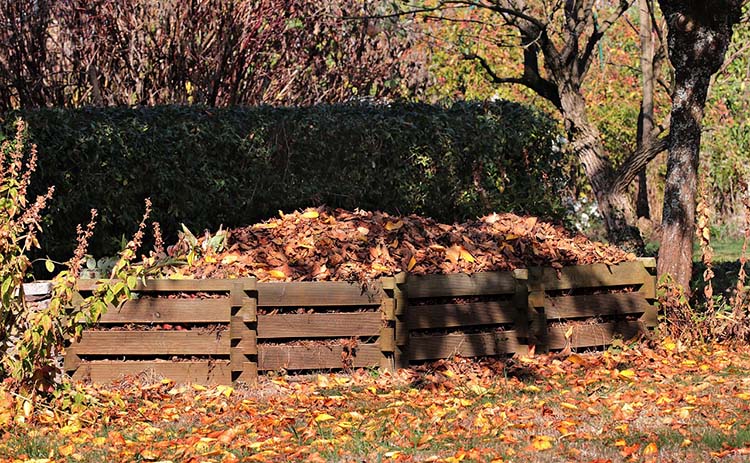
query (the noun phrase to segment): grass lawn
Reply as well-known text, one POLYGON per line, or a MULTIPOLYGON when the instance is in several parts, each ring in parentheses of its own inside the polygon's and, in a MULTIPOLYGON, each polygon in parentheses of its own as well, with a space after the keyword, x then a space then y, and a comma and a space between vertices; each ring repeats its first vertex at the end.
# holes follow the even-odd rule
POLYGON ((690 350, 668 340, 656 346, 621 346, 605 352, 478 363, 457 359, 391 375, 368 369, 348 375, 321 375, 302 378, 265 377, 256 389, 175 385, 168 381, 131 380, 110 388, 79 386, 86 397, 78 406, 53 402, 51 408, 25 409, 15 396, 0 389, 0 462, 28 461, 81 462, 125 461, 220 462, 257 461, 364 462, 442 461, 447 462, 596 462, 657 461, 661 462, 746 461, 750 458, 750 355, 744 350, 715 346, 690 350))
MULTIPOLYGON (((740 259, 743 242, 743 238, 726 238, 721 240, 714 240, 711 244, 714 252, 713 261, 717 263, 726 262, 732 262, 740 259)), ((701 251, 698 244, 696 242, 694 249, 693 259, 696 263, 701 261, 701 251)))

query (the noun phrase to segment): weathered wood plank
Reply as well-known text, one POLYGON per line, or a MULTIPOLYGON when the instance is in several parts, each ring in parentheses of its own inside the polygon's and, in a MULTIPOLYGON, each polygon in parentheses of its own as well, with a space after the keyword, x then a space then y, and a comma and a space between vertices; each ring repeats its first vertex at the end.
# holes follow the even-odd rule
POLYGON ((543 268, 540 282, 545 290, 560 290, 582 288, 634 285, 642 285, 650 276, 641 262, 633 261, 611 266, 604 264, 596 264, 566 267, 560 270, 559 275, 556 269, 550 268, 543 268))
POLYGON ((379 283, 372 283, 366 290, 360 283, 336 282, 287 282, 269 283, 257 283, 258 293, 258 306, 273 307, 295 306, 300 307, 327 306, 369 306, 380 305, 385 296, 379 283))
POLYGON ((453 334, 412 337, 410 341, 409 352, 411 361, 449 358, 455 355, 466 357, 489 356, 514 353, 520 348, 515 331, 482 333, 470 334, 453 334))
MULTIPOLYGON (((343 368, 343 347, 339 345, 326 346, 322 345, 310 346, 275 346, 259 345, 258 364, 258 370, 277 370, 282 369, 291 370, 314 369, 326 369, 343 368)), ((377 344, 361 344, 356 349, 352 362, 352 367, 358 367, 378 366, 381 358, 381 350, 377 344)))
MULTIPOLYGON (((182 279, 178 280, 168 279, 148 279, 145 284, 140 281, 135 291, 142 292, 191 292, 195 291, 222 292, 228 292, 232 290, 238 282, 242 282, 243 288, 247 291, 251 291, 255 290, 256 284, 254 278, 245 278, 241 279, 182 279)), ((79 291, 90 291, 96 288, 102 280, 92 279, 82 279, 77 281, 77 287, 79 291)))
POLYGON ((229 332, 167 331, 84 331, 81 341, 72 345, 77 355, 81 356, 90 355, 115 355, 119 356, 134 355, 229 355, 230 341, 229 332))
POLYGON ((218 360, 214 361, 158 362, 154 361, 95 361, 82 363, 73 375, 73 380, 90 380, 96 383, 108 383, 126 376, 131 376, 146 373, 170 379, 178 383, 198 383, 206 385, 225 384, 231 384, 231 373, 228 361, 218 360))
POLYGON ((383 322, 381 312, 361 312, 357 313, 333 313, 258 315, 258 339, 284 338, 314 338, 368 336, 378 336, 383 322))
POLYGON ((112 307, 101 317, 99 324, 144 323, 228 323, 231 311, 229 299, 180 299, 144 298, 126 301, 121 308, 112 307))
POLYGON ((564 296, 548 298, 545 305, 547 319, 558 319, 580 317, 605 316, 611 316, 631 314, 640 314, 645 312, 651 307, 642 294, 635 292, 627 293, 569 296, 564 296))
POLYGON ((486 325, 510 323, 514 321, 516 309, 511 301, 488 301, 463 304, 449 304, 414 306, 410 306, 407 316, 409 330, 445 328, 450 328, 466 326, 486 325))
POLYGON ((410 276, 406 285, 409 298, 447 297, 474 296, 501 294, 514 294, 516 281, 511 272, 482 272, 471 274, 427 275, 416 275, 410 276))
MULTIPOLYGON (((571 348, 578 348, 604 346, 610 344, 615 337, 619 337, 625 340, 631 339, 641 333, 646 333, 646 329, 643 323, 639 321, 622 321, 594 324, 584 324, 572 325, 573 329, 573 333, 571 337, 571 348)), ((565 331, 570 327, 562 326, 550 327, 548 336, 550 349, 562 349, 566 346, 565 331)))

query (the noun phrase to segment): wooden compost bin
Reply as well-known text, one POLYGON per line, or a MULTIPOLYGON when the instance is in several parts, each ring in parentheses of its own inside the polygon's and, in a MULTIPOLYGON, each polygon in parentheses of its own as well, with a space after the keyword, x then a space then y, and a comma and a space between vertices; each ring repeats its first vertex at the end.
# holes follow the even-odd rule
MULTIPOLYGON (((149 280, 135 290, 139 298, 125 302, 120 308, 111 307, 101 318, 97 326, 84 332, 79 342, 67 346, 65 358, 65 368, 76 379, 90 379, 95 382, 107 382, 125 375, 132 375, 147 371, 182 382, 192 382, 208 384, 229 384, 234 380, 253 381, 257 375, 257 351, 255 333, 257 293, 255 278, 227 280, 149 280)), ((78 286, 80 293, 89 293, 97 284, 96 280, 81 280, 78 286)))
MULTIPOLYGON (((560 269, 542 268, 519 269, 512 272, 417 276, 401 274, 364 285, 344 282, 298 282, 256 283, 254 279, 230 280, 151 280, 137 289, 139 298, 106 312, 98 326, 84 332, 80 341, 68 347, 64 364, 74 378, 104 382, 148 370, 180 382, 212 383, 255 382, 258 371, 279 370, 291 371, 344 369, 362 367, 407 367, 412 363, 456 356, 477 357, 527 353, 532 346, 537 351, 606 346, 616 338, 630 339, 656 324, 654 260, 649 259, 610 266, 601 263, 560 269), (182 331, 157 329, 165 324, 187 327, 182 331)), ((90 291, 95 282, 83 281, 78 288, 90 291)))

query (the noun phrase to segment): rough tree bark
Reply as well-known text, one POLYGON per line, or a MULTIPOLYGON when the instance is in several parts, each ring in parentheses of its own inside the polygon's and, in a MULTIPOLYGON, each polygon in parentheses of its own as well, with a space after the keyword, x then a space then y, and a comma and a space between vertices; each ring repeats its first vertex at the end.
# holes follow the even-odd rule
POLYGON ((683 0, 658 0, 667 20, 669 56, 675 72, 675 85, 673 89, 668 162, 662 222, 662 237, 657 268, 659 275, 670 274, 674 282, 688 289, 692 268, 692 251, 695 227, 696 190, 702 122, 707 95, 712 76, 723 64, 726 51, 731 40, 734 25, 740 21, 742 0, 715 0, 711 1, 683 0))
MULTIPOLYGON (((637 140, 639 148, 647 147, 651 142, 651 133, 654 127, 654 100, 655 80, 654 58, 655 52, 653 36, 653 28, 651 16, 651 0, 638 0, 639 20, 639 33, 641 45, 640 63, 642 74, 642 97, 638 121, 637 140)), ((650 212, 646 171, 644 167, 638 174, 638 185, 636 201, 636 212, 638 218, 643 217, 650 220, 650 212)))

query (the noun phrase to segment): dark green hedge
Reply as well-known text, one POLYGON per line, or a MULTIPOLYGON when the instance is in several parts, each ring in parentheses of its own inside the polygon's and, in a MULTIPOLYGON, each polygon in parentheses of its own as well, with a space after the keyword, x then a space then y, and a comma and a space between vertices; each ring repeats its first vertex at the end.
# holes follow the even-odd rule
POLYGON ((420 104, 396 104, 381 106, 367 104, 289 108, 262 107, 221 109, 177 106, 67 110, 49 109, 10 114, 2 121, 7 134, 14 118, 20 115, 28 121, 31 140, 39 146, 39 167, 33 183, 38 192, 53 184, 58 190, 50 207, 42 240, 45 252, 58 260, 69 256, 74 246, 75 225, 87 221, 89 208, 98 208, 101 219, 90 251, 97 255, 110 255, 118 250, 121 235, 130 236, 142 216, 144 198, 151 197, 154 204, 154 219, 160 221, 168 242, 173 239, 181 221, 193 230, 250 224, 284 211, 320 204, 349 208, 377 209, 400 213, 416 212, 445 221, 461 220, 493 211, 517 211, 553 218, 561 214, 561 194, 568 181, 565 159, 553 146, 559 132, 554 121, 537 111, 507 101, 488 104, 462 103, 447 108, 420 104))

